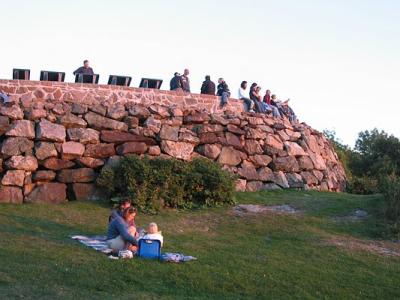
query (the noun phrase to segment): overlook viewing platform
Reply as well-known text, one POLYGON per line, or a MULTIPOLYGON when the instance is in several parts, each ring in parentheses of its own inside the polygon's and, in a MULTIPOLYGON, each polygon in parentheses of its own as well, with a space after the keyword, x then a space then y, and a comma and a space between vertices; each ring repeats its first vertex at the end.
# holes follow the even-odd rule
POLYGON ((172 91, 144 88, 140 88, 100 84, 72 83, 44 81, 18 80, 0 80, 0 92, 9 94, 11 100, 16 100, 20 98, 22 102, 29 101, 33 98, 47 100, 63 101, 88 105, 94 105, 100 103, 107 106, 117 102, 124 104, 128 102, 139 103, 145 106, 152 104, 157 104, 170 107, 174 106, 179 108, 188 109, 204 109, 211 113, 217 113, 227 110, 236 113, 240 113, 244 111, 243 102, 237 99, 231 98, 226 106, 221 110, 219 106, 220 102, 220 97, 216 96, 191 93, 187 93, 180 91, 172 91))

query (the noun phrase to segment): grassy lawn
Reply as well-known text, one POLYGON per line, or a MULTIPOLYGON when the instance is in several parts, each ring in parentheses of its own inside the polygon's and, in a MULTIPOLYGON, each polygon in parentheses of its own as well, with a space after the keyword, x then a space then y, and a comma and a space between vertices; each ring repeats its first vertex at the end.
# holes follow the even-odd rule
POLYGON ((236 195, 238 203, 265 204, 288 204, 300 210, 302 214, 296 215, 263 214, 239 216, 234 214, 231 207, 216 208, 185 212, 165 211, 155 216, 140 214, 137 219, 138 226, 144 226, 151 221, 156 221, 163 232, 165 243, 164 251, 180 252, 198 257, 198 261, 181 264, 174 264, 140 260, 113 260, 68 238, 72 234, 104 234, 110 209, 105 203, 73 202, 59 206, 37 205, 0 205, 0 299, 7 299, 203 299, 400 299, 400 258, 382 255, 361 249, 349 249, 325 242, 333 238, 352 239, 366 241, 381 238, 385 228, 379 223, 381 196, 358 196, 342 194, 288 191, 278 192, 240 193, 236 195), (336 219, 350 214, 356 209, 365 209, 370 217, 360 221, 340 221, 336 219))

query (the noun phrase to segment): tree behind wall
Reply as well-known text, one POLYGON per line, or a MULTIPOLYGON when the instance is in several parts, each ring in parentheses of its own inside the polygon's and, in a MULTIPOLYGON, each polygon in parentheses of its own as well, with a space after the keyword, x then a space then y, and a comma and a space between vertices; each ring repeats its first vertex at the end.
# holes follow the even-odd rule
POLYGON ((390 175, 400 176, 400 143, 399 139, 395 137, 377 129, 373 130, 360 132, 354 150, 348 146, 343 144, 336 136, 336 132, 327 130, 323 132, 331 141, 345 169, 348 180, 348 191, 353 193, 364 194, 371 194, 379 191, 378 181, 390 175))
POLYGON ((361 194, 370 194, 379 192, 383 194, 383 211, 387 222, 391 231, 400 238, 400 140, 394 136, 374 128, 373 130, 360 132, 356 142, 354 150, 343 144, 337 139, 334 131, 324 131, 325 135, 330 139, 336 150, 345 168, 349 182, 348 185, 349 192, 361 194))
POLYGON ((355 149, 352 159, 350 161, 350 167, 354 175, 359 176, 366 176, 378 179, 383 176, 394 174, 398 176, 400 175, 400 143, 399 139, 392 135, 388 135, 386 132, 373 129, 374 130, 361 132, 356 142, 355 149))

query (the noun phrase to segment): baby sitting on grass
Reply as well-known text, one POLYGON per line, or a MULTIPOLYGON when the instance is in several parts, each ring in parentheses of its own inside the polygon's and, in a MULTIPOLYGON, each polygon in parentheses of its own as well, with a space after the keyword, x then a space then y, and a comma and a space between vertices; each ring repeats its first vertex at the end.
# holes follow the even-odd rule
POLYGON ((158 225, 155 223, 153 222, 149 224, 145 235, 141 237, 140 238, 140 239, 144 239, 159 240, 161 244, 162 247, 163 243, 163 237, 161 231, 158 230, 158 225))

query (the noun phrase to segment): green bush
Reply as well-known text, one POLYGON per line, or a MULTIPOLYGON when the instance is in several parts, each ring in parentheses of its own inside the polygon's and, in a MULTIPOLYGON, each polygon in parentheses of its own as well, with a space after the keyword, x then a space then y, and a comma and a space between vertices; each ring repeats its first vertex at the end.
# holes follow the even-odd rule
POLYGON ((352 177, 348 179, 347 186, 347 192, 355 194, 367 195, 372 194, 379 192, 378 185, 378 180, 373 178, 364 176, 365 177, 360 177, 352 176, 352 177))
POLYGON ((198 205, 215 206, 224 203, 233 203, 233 192, 235 189, 235 177, 226 171, 221 169, 220 165, 212 161, 205 159, 195 159, 188 165, 189 169, 189 173, 186 179, 188 194, 190 197, 190 201, 198 205))
POLYGON ((384 197, 385 204, 384 209, 385 218, 389 224, 392 231, 399 239, 400 233, 400 177, 394 176, 396 175, 392 175, 384 178, 380 183, 380 189, 384 197))
POLYGON ((234 203, 233 197, 235 177, 226 171, 222 170, 218 164, 212 161, 200 158, 187 162, 174 159, 164 159, 160 158, 150 159, 146 157, 142 159, 135 155, 123 157, 118 164, 112 167, 104 167, 100 175, 97 180, 97 184, 105 190, 110 196, 117 197, 123 197, 127 196, 132 198, 133 204, 143 211, 151 212, 155 212, 164 207, 177 208, 181 209, 205 206, 215 206, 234 203))

